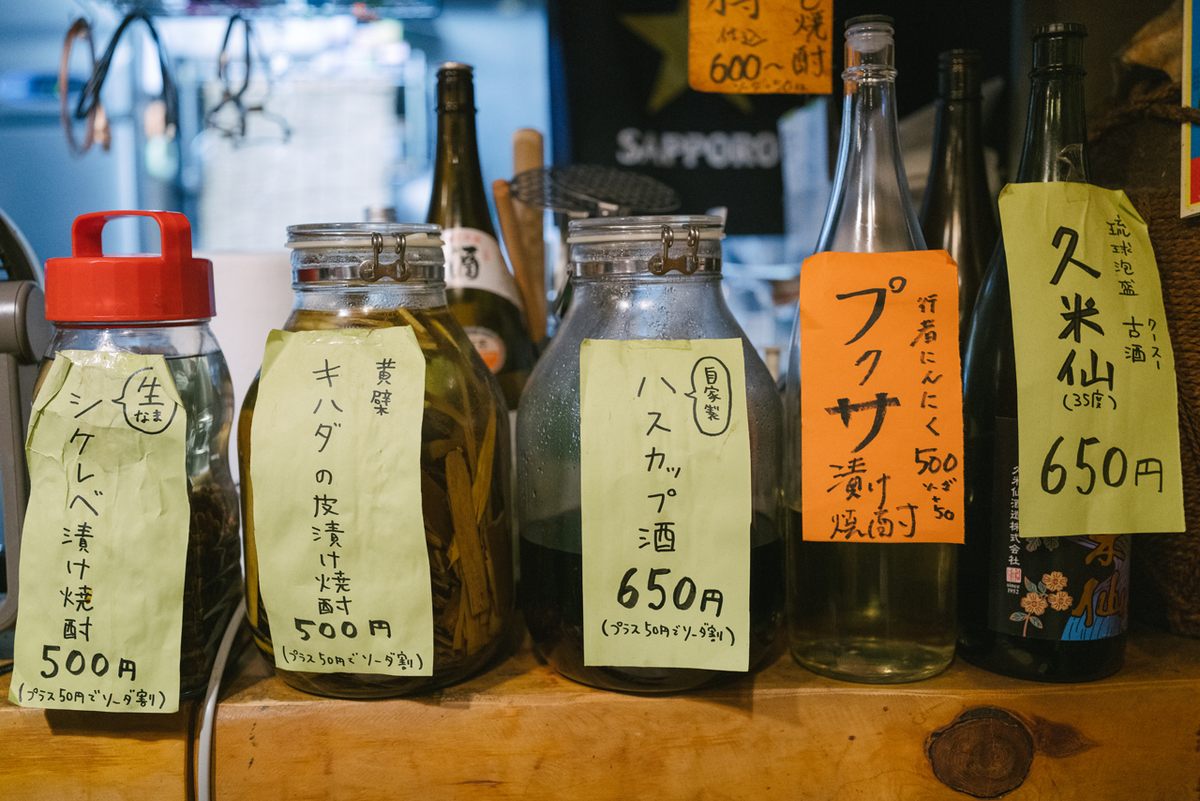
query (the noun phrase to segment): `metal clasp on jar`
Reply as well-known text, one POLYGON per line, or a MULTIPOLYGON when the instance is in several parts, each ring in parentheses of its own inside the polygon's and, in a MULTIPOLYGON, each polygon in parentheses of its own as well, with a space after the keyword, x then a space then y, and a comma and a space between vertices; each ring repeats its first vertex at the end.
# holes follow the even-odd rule
POLYGON ((380 258, 383 248, 383 236, 377 232, 372 232, 371 237, 373 257, 370 261, 364 260, 360 265, 358 274, 361 281, 374 282, 386 277, 390 278, 398 282, 405 282, 410 276, 410 270, 405 260, 406 250, 406 234, 394 234, 396 258, 390 262, 382 262, 380 258))
POLYGON ((662 225, 660 238, 662 245, 661 254, 653 256, 648 263, 650 272, 655 275, 664 275, 672 270, 676 270, 685 275, 693 275, 699 267, 698 250, 700 235, 698 229, 694 226, 687 226, 687 251, 681 256, 671 257, 668 252, 674 240, 673 229, 668 225, 662 225))

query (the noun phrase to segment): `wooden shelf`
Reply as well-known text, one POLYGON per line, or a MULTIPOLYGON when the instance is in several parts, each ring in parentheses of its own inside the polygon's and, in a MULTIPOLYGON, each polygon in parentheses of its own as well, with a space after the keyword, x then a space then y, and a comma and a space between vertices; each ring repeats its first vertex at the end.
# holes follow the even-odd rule
POLYGON ((65 799, 137 799, 141 801, 171 801, 188 798, 192 759, 192 724, 195 702, 185 703, 175 714, 116 714, 20 708, 7 701, 11 672, 0 678, 0 769, 0 797, 8 801, 61 801, 65 799))
MULTIPOLYGON (((314 698, 286 687, 252 648, 246 649, 222 697, 217 716, 214 779, 220 801, 408 798, 439 799, 735 799, 927 800, 968 798, 935 777, 927 749, 932 738, 941 770, 978 789, 997 777, 1028 775, 1006 799, 1179 801, 1200 796, 1200 642, 1140 631, 1131 638, 1126 669, 1111 679, 1087 685, 1042 685, 997 677, 959 662, 943 675, 917 684, 877 687, 841 683, 812 675, 783 656, 757 676, 700 692, 666 697, 642 697, 597 691, 565 681, 537 661, 526 646, 483 676, 430 697, 366 702, 314 698)), ((4 799, 114 798, 186 799, 192 710, 169 716, 85 715, 24 710, 0 702, 0 785, 4 799)))

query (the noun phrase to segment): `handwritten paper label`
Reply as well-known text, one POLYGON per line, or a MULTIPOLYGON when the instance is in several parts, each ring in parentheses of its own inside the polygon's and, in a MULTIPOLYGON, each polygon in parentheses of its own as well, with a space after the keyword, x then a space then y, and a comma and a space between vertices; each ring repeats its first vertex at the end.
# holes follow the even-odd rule
POLYGON ((422 511, 420 454, 426 363, 411 327, 293 332, 274 331, 268 336, 252 430, 251 470, 255 535, 263 601, 269 616, 276 666, 293 671, 428 676, 433 674, 433 620, 430 570, 422 511))
POLYGON ((121 352, 63 351, 56 355, 34 402, 26 447, 31 485, 21 556, 22 587, 10 699, 25 707, 122 712, 172 712, 178 710, 184 583, 190 517, 185 460, 186 413, 163 356, 121 352))
POLYGON ((1158 271, 1146 226, 1124 193, 1076 182, 1009 184, 1000 195, 1000 209, 1012 307, 1018 395, 1020 492, 1019 529, 1022 537, 1182 531, 1184 527, 1175 371, 1158 271))
POLYGON ((741 94, 830 94, 832 90, 832 63, 831 32, 833 21, 832 0, 689 0, 688 33, 688 84, 696 91, 741 94))
POLYGON ((739 339, 644 341, 584 340, 580 353, 581 479, 585 665, 599 665, 747 670, 749 655, 749 579, 751 510, 751 481, 743 345, 739 339))
POLYGON ((945 250, 870 254, 826 252, 805 260, 800 276, 802 480, 803 540, 894 543, 963 541, 962 416, 956 266, 945 250))

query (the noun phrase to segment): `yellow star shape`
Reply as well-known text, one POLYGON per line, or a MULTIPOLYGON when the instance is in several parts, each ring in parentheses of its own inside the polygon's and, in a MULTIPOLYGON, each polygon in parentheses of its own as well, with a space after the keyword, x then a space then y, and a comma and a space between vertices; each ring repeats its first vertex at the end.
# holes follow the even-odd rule
MULTIPOLYGON (((680 0, 674 12, 667 14, 627 14, 619 17, 622 24, 644 41, 660 52, 661 56, 659 68, 646 110, 654 115, 688 89, 688 0, 680 0)), ((744 95, 724 94, 724 98, 745 114, 751 112, 751 103, 744 95)))

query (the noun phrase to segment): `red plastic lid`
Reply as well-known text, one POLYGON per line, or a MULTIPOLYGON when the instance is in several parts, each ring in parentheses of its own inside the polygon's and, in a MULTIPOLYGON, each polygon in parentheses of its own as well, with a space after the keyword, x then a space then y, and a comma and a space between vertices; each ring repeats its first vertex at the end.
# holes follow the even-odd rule
POLYGON ((47 260, 45 274, 46 319, 53 322, 165 322, 208 319, 216 315, 211 261, 192 257, 190 224, 186 216, 177 212, 121 210, 96 212, 76 217, 72 230, 72 256, 47 260), (161 255, 107 256, 102 253, 102 230, 113 219, 132 216, 149 217, 159 225, 161 236, 161 255))

